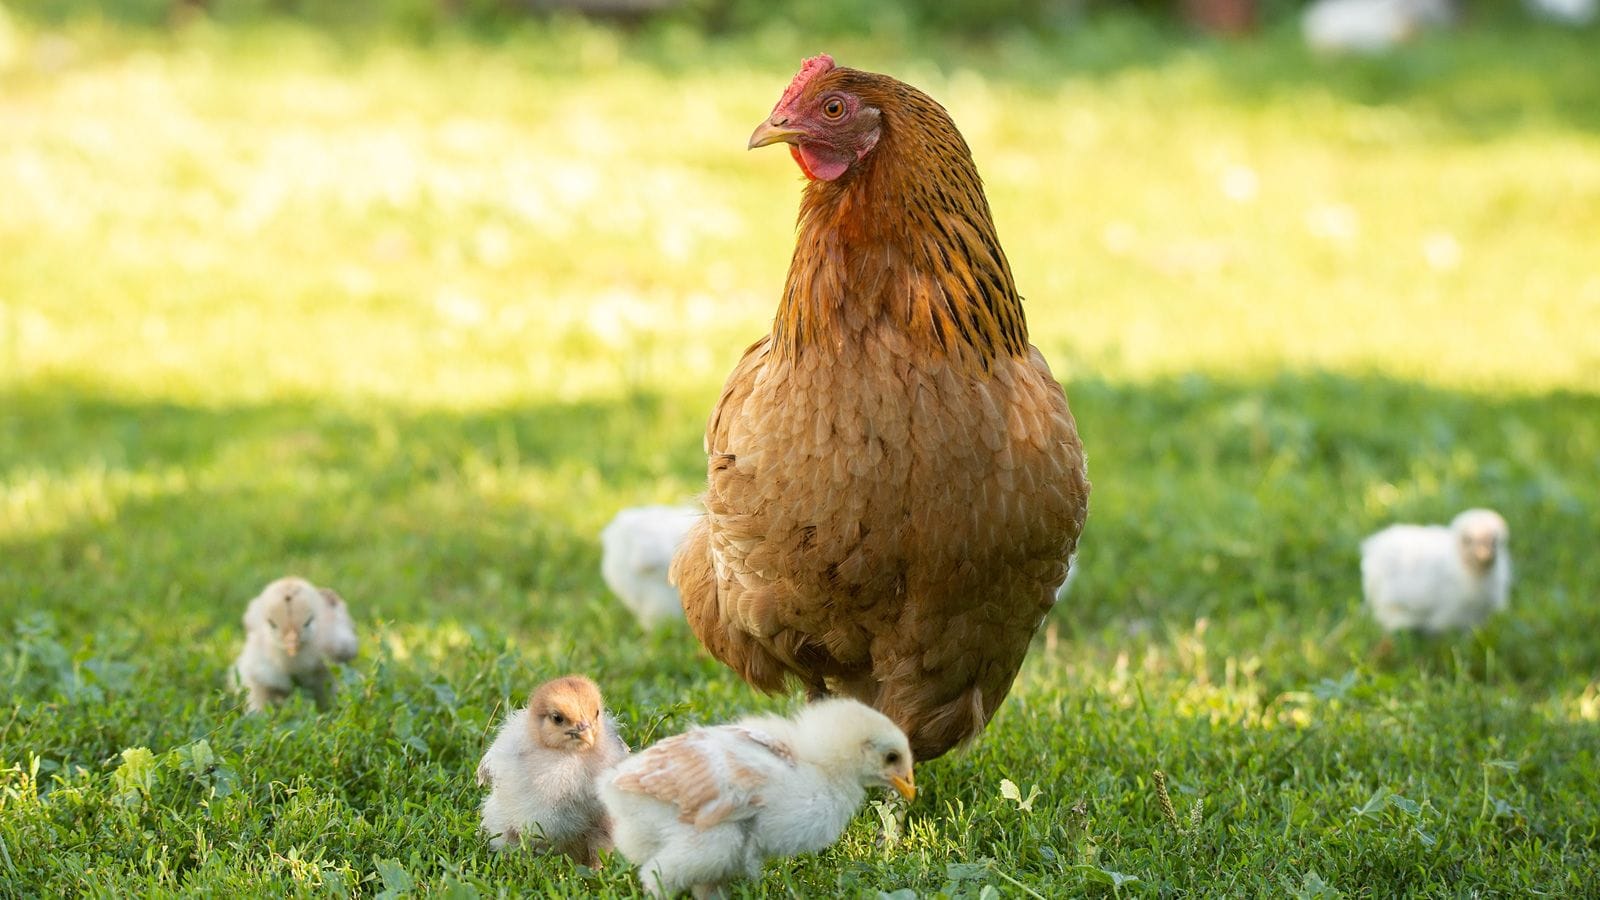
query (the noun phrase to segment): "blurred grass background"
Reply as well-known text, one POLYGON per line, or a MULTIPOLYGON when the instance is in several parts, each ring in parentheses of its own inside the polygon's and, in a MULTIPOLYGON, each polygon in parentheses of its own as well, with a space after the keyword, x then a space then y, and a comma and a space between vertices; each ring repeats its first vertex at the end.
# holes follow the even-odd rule
POLYGON ((944 102, 972 146, 1039 345, 1066 386, 1090 452, 1095 501, 1074 593, 1052 616, 1010 704, 974 752, 933 766, 903 845, 879 848, 866 815, 839 849, 768 876, 764 889, 808 895, 886 891, 1317 893, 1581 892, 1597 861, 1600 583, 1600 42, 1595 31, 1536 27, 1499 5, 1381 58, 1318 58, 1301 47, 1290 7, 1266 4, 1264 31, 1240 42, 1194 36, 1158 9, 1016 2, 1005 16, 979 4, 691 3, 619 24, 480 3, 112 3, 41 0, 0 5, 0 672, 14 710, 0 729, 0 859, 21 894, 414 889, 585 894, 630 890, 621 865, 582 880, 562 862, 491 859, 474 835, 472 769, 498 705, 568 667, 596 673, 635 739, 767 704, 699 654, 685 632, 641 636, 598 580, 596 532, 620 506, 688 498, 704 483, 699 433, 725 372, 770 322, 790 251, 800 176, 781 152, 745 153, 744 142, 806 54, 898 75, 944 102), (1356 540, 1393 519, 1441 521, 1468 505, 1494 505, 1510 519, 1518 577, 1510 612, 1477 635, 1371 655, 1379 635, 1357 611, 1356 540), (352 602, 369 641, 337 712, 247 721, 222 686, 247 598, 288 570, 337 586, 352 602), (1214 816, 1186 832, 1164 823, 1147 779, 1158 765, 1214 816), (202 739, 238 783, 222 795, 179 757, 202 739), (998 798, 1001 776, 1045 789, 1032 812, 998 798), (142 793, 126 748, 165 754, 142 793))

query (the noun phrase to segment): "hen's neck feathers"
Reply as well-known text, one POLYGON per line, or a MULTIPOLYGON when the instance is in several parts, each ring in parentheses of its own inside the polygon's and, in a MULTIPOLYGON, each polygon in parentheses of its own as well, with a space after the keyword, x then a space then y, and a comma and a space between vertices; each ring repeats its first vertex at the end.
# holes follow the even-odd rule
POLYGON ((773 330, 773 344, 779 354, 800 354, 810 347, 839 347, 885 325, 904 334, 924 352, 934 352, 988 370, 995 358, 1025 355, 1028 345, 1026 321, 1008 262, 1000 246, 982 184, 965 141, 944 109, 927 95, 890 77, 841 69, 839 87, 853 92, 882 112, 882 134, 874 150, 837 181, 809 181, 802 197, 796 249, 773 330))

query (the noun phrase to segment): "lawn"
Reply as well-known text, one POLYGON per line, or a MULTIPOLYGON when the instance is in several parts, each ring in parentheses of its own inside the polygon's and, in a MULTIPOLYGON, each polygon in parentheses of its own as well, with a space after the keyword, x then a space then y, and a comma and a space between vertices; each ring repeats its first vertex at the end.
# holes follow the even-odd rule
POLYGON ((498 718, 542 679, 576 669, 597 678, 635 747, 690 725, 797 702, 756 696, 678 628, 644 635, 599 580, 597 532, 619 507, 691 498, 705 478, 699 434, 727 369, 771 321, 791 247, 800 176, 781 150, 745 153, 745 140, 808 52, 899 75, 944 101, 972 145, 1039 344, 1066 386, 1089 451, 1095 493, 1077 581, 1043 628, 1010 700, 974 747, 919 768, 920 795, 897 827, 865 808, 837 847, 778 866, 740 896, 1591 895, 1600 890, 1600 66, 1594 34, 1476 25, 1379 60, 1316 60, 1287 29, 1245 44, 1212 43, 1113 18, 1066 37, 820 41, 777 28, 712 41, 676 27, 625 34, 569 21, 490 40, 448 33, 424 41, 269 23, 160 32, 81 20, 53 26, 0 8, 0 693, 0 896, 327 895, 637 896, 638 886, 620 857, 597 873, 527 854, 495 857, 476 833, 475 765, 498 718), (1473 504, 1497 507, 1511 523, 1516 576, 1510 610, 1473 636, 1398 641, 1389 653, 1360 609, 1356 542, 1391 520, 1440 521, 1473 504), (293 571, 338 588, 353 606, 365 643, 327 713, 299 700, 267 716, 246 716, 225 683, 246 602, 269 580, 293 571))

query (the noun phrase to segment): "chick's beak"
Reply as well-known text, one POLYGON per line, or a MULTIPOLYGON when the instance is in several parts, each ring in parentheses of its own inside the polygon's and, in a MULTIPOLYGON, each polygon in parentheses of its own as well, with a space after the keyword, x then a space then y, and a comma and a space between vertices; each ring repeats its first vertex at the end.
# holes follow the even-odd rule
POLYGON ((589 722, 582 722, 565 732, 570 737, 582 740, 586 743, 593 744, 594 736, 589 722))
POLYGON ((914 800, 916 792, 913 773, 907 772, 905 776, 891 775, 889 779, 891 786, 909 802, 914 800))
POLYGON ((755 149, 779 142, 795 144, 804 133, 802 129, 789 127, 789 116, 785 114, 775 114, 755 129, 750 138, 747 149, 755 149))
POLYGON ((284 651, 290 657, 296 656, 300 648, 300 638, 298 632, 290 632, 284 636, 284 651))

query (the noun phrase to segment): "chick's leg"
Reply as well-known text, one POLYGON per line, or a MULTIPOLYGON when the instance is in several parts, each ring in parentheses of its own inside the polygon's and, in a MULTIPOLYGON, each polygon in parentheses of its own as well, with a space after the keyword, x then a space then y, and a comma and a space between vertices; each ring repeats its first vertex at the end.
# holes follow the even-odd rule
POLYGON ((249 712, 262 712, 284 699, 287 695, 286 691, 280 690, 256 681, 246 681, 247 693, 246 705, 249 712))
POLYGON ((670 898, 677 894, 679 888, 673 884, 663 870, 659 861, 655 858, 651 858, 640 864, 638 874, 641 884, 647 895, 653 898, 670 898))
POLYGON ((306 677, 302 683, 310 693, 318 710, 326 710, 330 706, 332 691, 332 687, 328 671, 324 668, 315 671, 306 677))
POLYGON ((640 867, 640 877, 647 889, 658 889, 663 892, 660 896, 671 896, 687 888, 700 897, 702 891, 710 891, 704 896, 720 896, 721 884, 738 876, 746 869, 747 843, 740 824, 725 824, 694 834, 691 839, 669 841, 648 861, 640 867))

